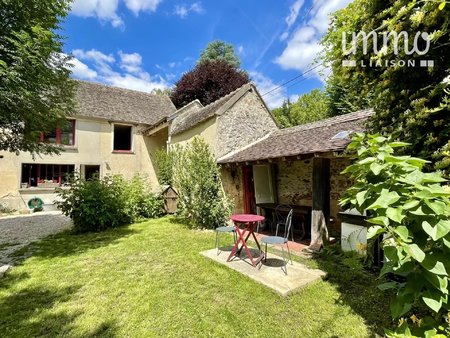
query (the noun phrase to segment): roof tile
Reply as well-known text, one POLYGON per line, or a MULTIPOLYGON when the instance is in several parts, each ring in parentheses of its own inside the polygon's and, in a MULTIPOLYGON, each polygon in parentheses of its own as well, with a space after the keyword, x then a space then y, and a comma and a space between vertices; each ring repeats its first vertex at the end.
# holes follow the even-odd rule
POLYGON ((102 84, 77 80, 76 100, 77 104, 75 116, 99 118, 119 122, 138 123, 140 124, 153 125, 174 113, 176 109, 169 97, 164 95, 158 95, 132 90, 109 86, 102 84))
POLYGON ((364 110, 348 114, 338 116, 315 122, 284 129, 278 130, 268 136, 249 146, 231 154, 226 155, 217 161, 220 163, 225 163, 248 162, 269 159, 319 153, 339 151, 344 150, 350 141, 349 138, 338 139, 332 137, 342 131, 348 131, 359 132, 364 130, 364 125, 367 120, 374 112, 371 110, 364 110))

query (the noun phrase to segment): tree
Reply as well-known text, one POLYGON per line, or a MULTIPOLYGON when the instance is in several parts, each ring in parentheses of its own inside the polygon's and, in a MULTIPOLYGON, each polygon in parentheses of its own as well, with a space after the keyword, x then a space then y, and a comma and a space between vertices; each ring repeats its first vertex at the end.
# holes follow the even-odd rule
MULTIPOLYGON (((332 24, 322 43, 325 47, 324 61, 329 63, 333 71, 326 88, 331 100, 333 114, 343 113, 363 108, 374 108, 376 115, 372 118, 369 126, 372 130, 395 136, 412 144, 407 151, 413 155, 433 161, 437 168, 446 169, 450 168, 449 148, 450 131, 448 127, 450 120, 449 109, 450 105, 449 84, 450 46, 449 41, 450 7, 441 1, 377 0, 356 0, 347 7, 333 14, 332 24), (428 32, 430 47, 424 56, 416 52, 411 55, 404 50, 405 36, 401 34, 396 45, 392 36, 386 46, 382 47, 383 34, 404 32, 408 33, 407 50, 411 51, 417 32, 428 32), (345 41, 342 47, 343 33, 347 32, 347 40, 350 33, 362 31, 366 33, 375 32, 378 39, 378 54, 374 51, 373 36, 367 39, 368 51, 364 54, 363 45, 365 38, 356 38, 356 49, 354 55, 351 50, 352 45, 350 41, 345 41), (343 67, 342 62, 347 60, 357 61, 355 67, 343 67), (421 65, 420 60, 433 60, 434 66, 425 67, 421 65), (415 61, 415 65, 402 66, 402 62, 415 61), (379 66, 369 65, 379 61, 379 66)), ((421 37, 417 38, 419 51, 426 50, 427 41, 421 37)))
POLYGON ((27 151, 34 153, 54 153, 60 151, 56 146, 37 142, 40 132, 54 131, 55 127, 73 108, 73 94, 74 82, 69 78, 70 72, 68 65, 69 57, 62 53, 62 37, 56 32, 60 27, 61 20, 66 16, 70 8, 69 1, 59 0, 42 1, 38 0, 23 1, 7 0, 0 0, 0 149, 14 152, 27 151))
POLYGON ((206 61, 196 65, 194 69, 184 74, 175 85, 171 98, 175 106, 180 108, 196 99, 198 99, 204 106, 226 95, 250 81, 248 74, 244 71, 238 70, 226 61, 206 61))
POLYGON ((202 51, 198 62, 200 64, 204 62, 211 61, 226 61, 237 69, 240 67, 240 62, 239 58, 236 54, 233 45, 227 43, 219 40, 216 40, 209 43, 205 50, 202 51))
POLYGON ((154 88, 153 90, 152 88, 151 94, 157 95, 160 96, 170 96, 172 93, 172 89, 170 88, 162 88, 164 89, 158 88, 154 88))
POLYGON ((295 103, 290 103, 289 100, 283 102, 282 108, 277 108, 272 111, 275 117, 282 127, 289 127, 321 120, 330 117, 329 104, 329 100, 326 94, 321 89, 313 89, 310 93, 306 93, 300 96, 295 103))
POLYGON ((198 228, 207 228, 214 229, 227 223, 232 209, 232 204, 225 194, 223 189, 221 180, 220 169, 210 148, 203 138, 196 136, 189 142, 183 146, 174 147, 170 152, 174 152, 173 157, 174 161, 173 178, 173 183, 178 192, 178 201, 177 206, 179 215, 187 221, 190 226, 198 228))
POLYGON ((292 118, 291 110, 292 104, 289 99, 285 99, 283 102, 281 107, 273 109, 272 113, 274 117, 278 123, 282 128, 290 127, 294 125, 292 118))

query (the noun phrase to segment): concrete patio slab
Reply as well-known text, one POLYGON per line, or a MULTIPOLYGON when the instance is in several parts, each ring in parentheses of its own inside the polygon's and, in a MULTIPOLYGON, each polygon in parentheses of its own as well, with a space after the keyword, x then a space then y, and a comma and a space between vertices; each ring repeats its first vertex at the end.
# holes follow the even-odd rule
MULTIPOLYGON (((311 269, 300 263, 294 261, 292 266, 289 262, 287 265, 287 276, 283 271, 284 262, 282 258, 273 254, 269 254, 266 262, 263 261, 261 267, 253 267, 243 251, 240 258, 236 257, 229 262, 226 262, 232 248, 228 247, 222 249, 218 256, 217 249, 213 249, 201 252, 202 255, 241 273, 250 278, 270 288, 282 296, 286 296, 300 289, 309 284, 318 280, 326 275, 324 271, 316 269, 311 269)), ((251 249, 251 252, 254 257, 258 257, 259 254, 257 249, 251 249)))

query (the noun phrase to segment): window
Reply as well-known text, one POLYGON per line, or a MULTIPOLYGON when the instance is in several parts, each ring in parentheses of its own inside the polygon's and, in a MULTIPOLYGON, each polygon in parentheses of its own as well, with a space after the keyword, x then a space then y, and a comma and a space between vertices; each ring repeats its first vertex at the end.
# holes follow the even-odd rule
POLYGON ((66 120, 61 126, 57 127, 54 131, 46 133, 41 133, 41 142, 58 144, 59 145, 73 146, 75 143, 75 120, 66 120))
POLYGON ((59 129, 60 133, 59 144, 70 146, 74 146, 75 136, 75 120, 67 120, 59 129))
POLYGON ((353 130, 344 130, 346 131, 341 131, 332 137, 332 139, 344 139, 349 137, 353 132, 353 130))
POLYGON ((84 176, 85 180, 90 180, 94 179, 99 178, 100 174, 100 165, 84 165, 84 176))
POLYGON ((22 187, 54 187, 64 185, 67 181, 67 176, 74 173, 75 169, 75 165, 59 164, 26 164, 22 164, 22 174, 21 181, 22 187))
POLYGON ((132 126, 120 125, 115 124, 114 126, 113 145, 113 151, 124 152, 131 152, 132 150, 132 126))

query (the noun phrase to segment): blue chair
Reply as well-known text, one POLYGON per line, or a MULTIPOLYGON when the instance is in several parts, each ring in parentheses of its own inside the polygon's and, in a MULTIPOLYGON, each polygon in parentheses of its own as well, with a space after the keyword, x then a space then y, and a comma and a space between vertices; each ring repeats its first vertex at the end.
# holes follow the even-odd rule
POLYGON ((217 255, 221 254, 220 253, 219 243, 220 241, 220 234, 227 233, 233 233, 234 237, 234 242, 236 245, 237 237, 236 231, 234 226, 221 226, 223 227, 218 227, 215 229, 216 233, 216 239, 215 243, 217 250, 217 255))
MULTIPOLYGON (((278 236, 278 232, 280 226, 286 229, 287 225, 287 217, 283 216, 286 214, 283 214, 283 210, 289 210, 289 211, 293 210, 291 206, 287 205, 279 205, 275 208, 276 226, 276 236, 278 236)), ((291 236, 291 240, 294 241, 293 230, 294 230, 291 224, 290 232, 291 236)), ((289 230, 288 233, 289 235, 289 230)))
MULTIPOLYGON (((284 232, 284 237, 278 236, 267 236, 262 238, 261 243, 265 244, 264 260, 267 261, 267 245, 281 245, 283 260, 286 264, 283 266, 285 267, 283 271, 287 276, 287 264, 290 260, 291 264, 293 264, 289 247, 288 242, 289 234, 291 229, 292 223, 293 210, 291 209, 286 219, 285 227, 284 232), (286 246, 288 254, 288 259, 286 259, 285 254, 284 246, 286 246)), ((260 268, 262 264, 262 260, 261 263, 260 268)))

